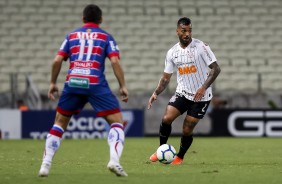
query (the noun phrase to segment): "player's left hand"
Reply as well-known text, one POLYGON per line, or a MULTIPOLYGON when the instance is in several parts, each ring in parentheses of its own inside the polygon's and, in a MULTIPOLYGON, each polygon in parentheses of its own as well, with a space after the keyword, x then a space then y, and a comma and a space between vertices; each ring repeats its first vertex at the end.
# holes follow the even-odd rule
POLYGON ((127 102, 129 97, 128 98, 129 94, 128 91, 126 87, 121 87, 120 89, 120 93, 121 99, 123 102, 127 102))
POLYGON ((204 95, 206 91, 207 90, 203 87, 200 87, 197 91, 194 96, 194 99, 192 99, 196 102, 200 101, 204 95))

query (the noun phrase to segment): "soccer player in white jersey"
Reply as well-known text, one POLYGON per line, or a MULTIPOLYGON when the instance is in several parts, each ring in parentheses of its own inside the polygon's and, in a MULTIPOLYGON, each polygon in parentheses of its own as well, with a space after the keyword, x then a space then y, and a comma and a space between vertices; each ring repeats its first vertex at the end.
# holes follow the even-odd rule
MULTIPOLYGON (((171 124, 176 118, 185 112, 188 112, 183 123, 183 131, 181 139, 179 151, 175 159, 171 164, 182 164, 185 155, 193 141, 193 130, 197 124, 204 116, 212 98, 212 91, 211 86, 221 71, 216 61, 216 57, 208 45, 201 41, 192 37, 192 24, 190 19, 186 17, 178 19, 176 32, 179 38, 179 42, 172 47, 167 53, 165 61, 165 69, 157 87, 148 101, 148 109, 152 108, 152 103, 157 100, 157 96, 162 93, 168 84, 175 68, 177 69, 177 86, 175 94, 171 98, 167 106, 160 125, 159 134, 160 145, 166 144, 171 132, 171 124)), ((155 152, 150 156, 150 160, 154 162, 158 160, 155 152)))

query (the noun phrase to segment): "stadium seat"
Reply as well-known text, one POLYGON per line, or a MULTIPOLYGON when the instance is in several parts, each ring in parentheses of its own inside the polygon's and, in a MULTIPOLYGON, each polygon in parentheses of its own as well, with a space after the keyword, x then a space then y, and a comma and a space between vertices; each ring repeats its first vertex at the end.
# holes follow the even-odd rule
POLYGON ((268 65, 272 65, 277 67, 281 66, 280 67, 282 66, 281 58, 277 57, 278 58, 273 57, 271 58, 270 58, 266 61, 268 61, 268 65))
POLYGON ((179 15, 179 9, 178 8, 164 7, 163 9, 164 15, 169 15, 167 16, 174 15, 179 15))
MULTIPOLYGON (((270 85, 266 82, 277 80, 277 73, 282 72, 281 60, 282 56, 282 30, 282 24, 277 23, 282 20, 282 3, 277 0, 206 0, 202 1, 192 0, 179 0, 175 1, 167 0, 121 0, 117 1, 103 0, 94 1, 103 9, 103 22, 102 27, 114 36, 121 50, 122 64, 129 73, 148 74, 141 77, 136 77, 132 74, 128 74, 132 79, 128 77, 131 90, 145 93, 156 87, 156 82, 163 70, 163 63, 167 50, 178 41, 175 31, 178 18, 182 16, 191 17, 193 24, 193 36, 208 43, 215 53, 223 72, 216 84, 216 90, 225 91, 243 91, 249 87, 252 91, 257 90, 258 82, 254 76, 259 73, 270 74, 268 78, 263 80, 261 85, 264 92, 281 89, 281 85, 277 81, 270 85), (238 80, 235 76, 245 76, 247 72, 253 74, 246 77, 255 79, 249 80, 243 80, 236 90, 230 83, 238 80), (232 82, 228 80, 226 72, 231 74, 232 82), (153 81, 148 81, 150 76, 153 81)), ((34 77, 35 83, 39 85, 39 89, 45 92, 49 84, 42 83, 43 77, 50 73, 50 63, 67 33, 77 27, 82 25, 81 20, 82 9, 86 4, 94 2, 87 0, 60 0, 43 0, 11 1, 5 0, 0 2, 1 9, 0 16, 1 25, 0 34, 0 47, 1 51, 0 58, 1 71, 6 73, 14 71, 10 66, 17 66, 18 73, 31 72, 34 77), (30 67, 21 66, 21 60, 26 60, 30 67), (49 63, 45 68, 44 63, 49 63)), ((114 83, 114 73, 107 73, 109 80, 114 83)), ((8 86, 8 80, 4 80, 3 86, 8 86)), ((116 90, 118 86, 114 84, 112 89, 116 90)), ((63 76, 60 81, 64 80, 63 76)))
POLYGON ((143 15, 144 14, 144 10, 143 7, 131 7, 128 9, 128 13, 132 15, 143 15))
MULTIPOLYGON (((200 6, 198 7, 199 15, 204 16, 213 15, 214 14, 214 10, 213 7, 209 6, 206 6, 202 7, 200 6)), ((198 1, 196 2, 201 2, 199 1, 198 1)))
POLYGON ((231 62, 233 66, 247 66, 248 64, 248 60, 245 58, 235 58, 231 60, 233 62, 231 62))
POLYGON ((194 7, 182 7, 181 6, 180 11, 183 16, 190 16, 198 14, 197 13, 197 9, 194 7))
POLYGON ((31 6, 40 6, 42 2, 40 1, 42 0, 37 1, 39 0, 29 0, 25 2, 25 6, 28 6, 26 7, 31 6))
POLYGON ((142 7, 144 3, 144 1, 134 0, 129 1, 127 3, 129 8, 130 7, 142 7))
POLYGON ((146 15, 152 15, 150 16, 155 15, 161 15, 161 8, 159 7, 147 7, 145 10, 146 15))

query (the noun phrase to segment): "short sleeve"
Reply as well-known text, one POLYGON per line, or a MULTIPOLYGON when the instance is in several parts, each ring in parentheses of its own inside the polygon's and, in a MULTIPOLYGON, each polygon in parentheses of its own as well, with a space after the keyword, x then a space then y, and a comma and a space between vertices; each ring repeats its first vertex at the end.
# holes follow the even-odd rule
POLYGON ((57 53, 57 54, 62 56, 66 59, 65 60, 69 57, 70 50, 69 49, 69 43, 68 36, 66 36, 62 44, 61 45, 61 46, 58 52, 57 53))
POLYGON ((217 60, 209 45, 208 45, 205 43, 203 43, 201 49, 202 49, 201 54, 201 55, 203 59, 206 63, 208 66, 212 63, 216 61, 217 61, 217 60))
POLYGON ((172 59, 172 52, 170 49, 167 53, 165 60, 165 66, 164 71, 165 73, 169 73, 169 74, 173 73, 175 64, 174 63, 172 59))
POLYGON ((118 45, 117 44, 113 37, 110 35, 109 34, 108 43, 106 47, 106 55, 109 59, 110 58, 114 56, 120 57, 118 45))

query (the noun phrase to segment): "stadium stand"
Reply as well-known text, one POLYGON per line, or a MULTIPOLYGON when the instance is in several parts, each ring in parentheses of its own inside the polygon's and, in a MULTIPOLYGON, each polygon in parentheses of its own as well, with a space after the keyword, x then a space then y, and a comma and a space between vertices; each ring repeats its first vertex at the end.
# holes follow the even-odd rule
MULTIPOLYGON (((176 22, 181 16, 187 16, 191 18, 193 23, 193 37, 198 38, 210 44, 218 59, 222 72, 215 84, 215 92, 227 94, 251 94, 264 93, 279 94, 282 89, 282 81, 281 77, 282 65, 281 61, 282 51, 282 1, 277 0, 152 0, 78 0, 0 0, 0 7, 0 68, 1 84, 0 93, 9 92, 10 88, 10 73, 18 73, 18 93, 25 92, 25 83, 24 76, 29 73, 32 77, 41 94, 46 94, 49 85, 50 69, 51 62, 65 35, 73 29, 80 26, 82 10, 86 4, 95 3, 101 7, 104 13, 104 21, 101 27, 106 29, 110 33, 114 35, 121 49, 122 63, 124 67, 129 90, 133 93, 151 93, 156 86, 164 65, 164 58, 167 50, 178 41, 175 34, 176 22)), ((106 70, 109 82, 113 90, 117 90, 118 86, 111 70, 106 70)), ((63 67, 58 83, 63 84, 66 73, 63 67)), ((172 81, 168 91, 173 92, 176 83, 172 81)), ((69 67, 65 63, 64 67, 69 67)))

